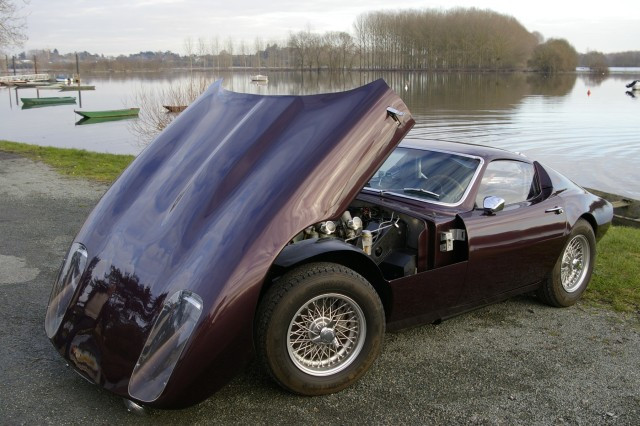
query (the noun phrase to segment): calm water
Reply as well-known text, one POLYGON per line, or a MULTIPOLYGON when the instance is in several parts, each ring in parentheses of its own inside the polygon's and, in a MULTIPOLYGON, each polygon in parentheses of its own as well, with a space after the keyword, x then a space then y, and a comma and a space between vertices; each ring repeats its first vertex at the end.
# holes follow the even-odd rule
MULTIPOLYGON (((381 77, 400 94, 411 110, 417 123, 412 136, 485 144, 521 152, 562 172, 580 184, 640 199, 640 91, 635 98, 626 94, 624 85, 640 75, 640 71, 635 74, 613 74, 603 79, 594 79, 587 75, 568 75, 551 78, 525 74, 419 73, 352 73, 332 75, 328 73, 269 73, 270 82, 265 87, 251 84, 247 74, 196 74, 198 78, 215 79, 224 77, 224 86, 232 91, 267 94, 310 94, 348 90, 381 77)), ((62 105, 23 110, 16 101, 16 90, 0 89, 0 138, 43 145, 80 148, 111 153, 137 153, 145 146, 134 131, 131 120, 85 125, 75 125, 79 117, 72 112, 80 105, 62 105)), ((96 91, 81 91, 82 108, 87 110, 116 109, 136 106, 135 95, 142 92, 155 92, 189 81, 189 73, 84 76, 83 84, 96 85, 96 91)), ((40 96, 79 96, 78 92, 40 91, 40 96)), ((37 97, 36 89, 20 89, 17 97, 37 97)))

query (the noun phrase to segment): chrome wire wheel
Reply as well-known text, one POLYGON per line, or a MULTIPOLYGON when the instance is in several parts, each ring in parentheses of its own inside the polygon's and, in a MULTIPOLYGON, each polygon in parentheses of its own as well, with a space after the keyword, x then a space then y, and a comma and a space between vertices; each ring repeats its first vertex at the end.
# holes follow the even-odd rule
POLYGON ((563 254, 561 265, 561 282, 562 286, 566 292, 571 293, 579 289, 585 280, 590 264, 590 246, 587 238, 583 235, 579 234, 572 238, 567 245, 563 254))
POLYGON ((357 357, 361 351, 366 337, 366 321, 362 310, 354 300, 344 295, 335 293, 329 293, 312 298, 301 307, 295 314, 288 328, 287 341, 287 348, 289 356, 296 367, 302 371, 313 376, 327 376, 340 372, 349 366, 357 357))

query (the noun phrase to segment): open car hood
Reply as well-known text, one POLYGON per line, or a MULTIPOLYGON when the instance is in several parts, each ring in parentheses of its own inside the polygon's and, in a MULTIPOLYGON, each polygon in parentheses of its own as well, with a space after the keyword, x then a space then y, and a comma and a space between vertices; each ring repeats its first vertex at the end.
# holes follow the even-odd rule
MULTIPOLYGON (((89 260, 80 287, 53 343, 73 362, 69 349, 79 337, 85 352, 92 352, 92 374, 84 374, 110 389, 126 396, 126 383, 165 299, 184 288, 201 296, 204 309, 196 334, 217 343, 205 350, 191 344, 182 356, 204 357, 213 361, 226 345, 236 344, 249 349, 237 352, 240 359, 250 350, 252 322, 262 282, 277 255, 296 233, 315 223, 340 216, 362 187, 415 123, 405 105, 382 79, 348 92, 307 96, 267 96, 236 93, 224 90, 218 80, 148 146, 104 195, 75 239, 86 246, 89 260)), ((200 372, 193 362, 190 372, 172 376, 172 380, 187 380, 200 372)))

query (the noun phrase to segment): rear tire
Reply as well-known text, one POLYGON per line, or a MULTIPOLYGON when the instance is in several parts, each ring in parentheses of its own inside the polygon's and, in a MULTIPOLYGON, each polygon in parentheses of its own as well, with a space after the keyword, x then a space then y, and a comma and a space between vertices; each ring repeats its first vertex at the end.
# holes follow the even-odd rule
POLYGON ((279 279, 265 295, 258 309, 256 329, 256 344, 259 360, 263 368, 283 387, 295 393, 312 396, 338 392, 356 382, 371 366, 381 351, 385 327, 385 316, 382 304, 375 290, 361 275, 341 265, 329 263, 312 263, 292 270, 279 279))
POLYGON ((596 255, 596 243, 593 228, 585 219, 579 219, 574 226, 556 263, 551 272, 537 292, 538 297, 547 304, 556 307, 567 307, 576 303, 584 292, 590 280, 596 255))

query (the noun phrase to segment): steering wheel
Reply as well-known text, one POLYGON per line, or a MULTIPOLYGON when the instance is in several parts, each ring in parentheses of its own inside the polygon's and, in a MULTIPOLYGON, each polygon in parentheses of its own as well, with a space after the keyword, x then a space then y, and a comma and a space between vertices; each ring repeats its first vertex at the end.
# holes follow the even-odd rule
POLYGON ((433 175, 429 177, 426 183, 427 186, 431 186, 434 185, 439 188, 438 194, 446 196, 442 198, 451 198, 455 199, 457 195, 464 193, 464 189, 460 183, 454 179, 446 175, 438 174, 440 175, 433 175), (452 189, 448 191, 444 191, 445 185, 452 189))

